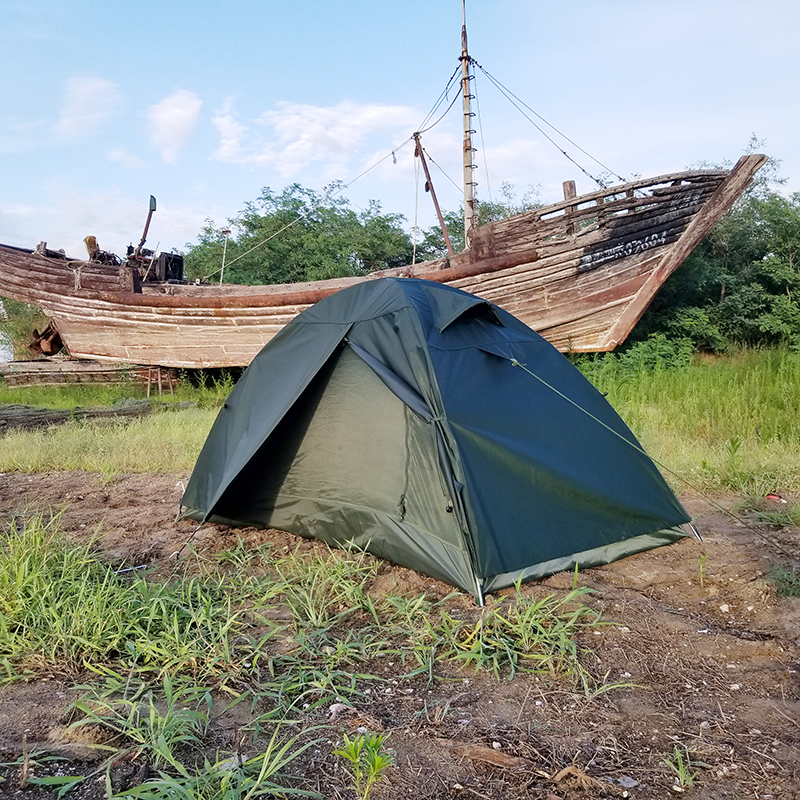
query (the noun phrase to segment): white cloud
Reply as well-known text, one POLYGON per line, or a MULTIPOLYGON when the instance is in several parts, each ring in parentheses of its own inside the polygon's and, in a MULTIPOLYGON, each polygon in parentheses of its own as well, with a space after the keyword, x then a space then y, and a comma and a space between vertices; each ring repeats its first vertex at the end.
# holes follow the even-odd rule
POLYGON ((257 160, 274 167, 284 176, 294 173, 313 162, 328 161, 331 166, 344 167, 365 139, 377 133, 388 133, 412 126, 419 116, 418 112, 407 107, 378 104, 359 105, 351 102, 344 102, 328 107, 284 102, 262 116, 262 121, 273 128, 281 147, 274 151, 264 150, 257 160))
POLYGON ((187 143, 194 131, 203 102, 195 93, 180 88, 148 109, 148 117, 151 142, 167 163, 175 163, 180 149, 187 143))
POLYGON ((105 79, 89 77, 73 77, 68 80, 63 104, 59 118, 53 129, 55 133, 67 137, 82 136, 102 128, 117 112, 121 104, 121 92, 116 84, 105 79))
POLYGON ((237 121, 234 115, 232 101, 226 100, 222 109, 213 116, 212 123, 219 133, 220 141, 219 145, 212 157, 221 161, 234 162, 239 159, 242 145, 242 140, 247 131, 247 126, 243 125, 237 121))
POLYGON ((117 147, 109 151, 108 160, 113 163, 117 163, 129 169, 136 169, 145 166, 145 162, 141 159, 134 155, 124 148, 117 147))
POLYGON ((358 104, 346 101, 333 106, 317 106, 306 104, 282 102, 259 118, 258 122, 270 131, 267 136, 259 138, 251 134, 249 128, 237 121, 229 103, 212 120, 220 135, 220 143, 214 157, 231 163, 251 164, 276 170, 282 177, 295 177, 311 164, 324 163, 323 173, 330 178, 349 171, 349 164, 363 148, 363 142, 378 133, 387 142, 411 131, 420 113, 409 107, 380 104, 358 104))

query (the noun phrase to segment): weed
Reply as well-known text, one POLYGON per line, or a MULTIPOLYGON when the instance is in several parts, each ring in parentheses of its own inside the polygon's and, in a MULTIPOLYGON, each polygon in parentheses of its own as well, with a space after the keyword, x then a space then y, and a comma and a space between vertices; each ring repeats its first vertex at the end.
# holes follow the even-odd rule
POLYGON ((790 569, 779 568, 774 570, 770 575, 770 580, 779 594, 785 597, 800 597, 800 572, 796 568, 790 569))
POLYGON ((345 760, 352 774, 355 792, 361 800, 369 800, 373 787, 381 778, 386 770, 394 762, 394 755, 382 748, 388 738, 388 734, 367 733, 355 735, 352 739, 345 733, 343 737, 344 743, 342 748, 334 750, 334 754, 345 760))
POLYGON ((411 645, 420 667, 410 675, 426 673, 433 677, 433 665, 436 659, 451 659, 474 667, 476 671, 492 671, 497 678, 505 672, 511 680, 518 671, 545 673, 556 676, 574 674, 580 677, 586 672, 579 661, 579 649, 574 636, 598 621, 599 615, 578 600, 590 590, 582 588, 574 589, 561 599, 550 596, 538 601, 522 595, 518 584, 515 595, 487 606, 475 621, 457 618, 445 610, 440 610, 438 619, 422 619, 423 636, 415 635, 411 645))
POLYGON ((433 707, 429 706, 427 701, 421 711, 417 712, 416 717, 421 720, 423 717, 429 725, 437 727, 441 726, 445 721, 450 711, 450 700, 446 700, 443 705, 438 703, 433 707))
POLYGON ((379 562, 362 552, 350 551, 349 557, 332 557, 330 550, 324 555, 316 551, 309 554, 295 552, 275 562, 275 570, 285 583, 286 602, 292 610, 298 622, 320 629, 339 621, 344 616, 359 610, 366 610, 377 619, 374 605, 366 592, 366 585, 376 574, 379 562))
POLYGON ((211 677, 223 683, 227 676, 238 674, 244 662, 254 659, 275 630, 265 632, 258 641, 240 635, 243 627, 241 614, 233 610, 229 581, 188 579, 169 584, 146 581, 141 575, 128 582, 92 554, 92 543, 76 545, 67 542, 58 534, 59 517, 46 521, 39 515, 13 521, 0 543, 0 660, 6 681, 16 679, 46 664, 57 664, 65 674, 79 674, 87 664, 135 664, 137 669, 165 675, 191 674, 199 682, 211 677))
POLYGON ((280 736, 281 728, 278 724, 274 729, 264 751, 257 756, 245 760, 238 754, 230 758, 218 759, 213 763, 206 760, 197 772, 178 761, 172 762, 172 773, 162 771, 158 777, 114 796, 118 798, 135 798, 139 800, 163 800, 168 797, 177 800, 249 800, 253 798, 269 796, 292 796, 321 797, 317 793, 297 787, 298 778, 284 774, 285 768, 309 747, 315 744, 316 740, 300 744, 296 736, 283 741, 280 736))
POLYGON ((703 762, 692 760, 687 748, 674 745, 672 756, 662 759, 662 763, 673 773, 674 784, 676 788, 682 791, 690 787, 696 783, 701 773, 693 767, 707 767, 708 765, 703 762))
POLYGON ((73 708, 85 715, 69 727, 74 728, 94 724, 123 738, 127 748, 145 752, 150 763, 157 767, 175 764, 175 748, 189 744, 199 745, 208 725, 208 716, 211 706, 211 697, 208 688, 188 685, 175 686, 168 676, 163 677, 160 693, 150 689, 148 683, 140 679, 125 678, 111 670, 106 670, 107 678, 105 687, 83 686, 83 698, 74 703, 73 708), (122 696, 116 694, 121 687, 126 691, 122 696))
POLYGON ((792 504, 785 508, 767 509, 760 509, 754 510, 754 514, 759 521, 778 526, 785 527, 800 527, 800 504, 792 504))

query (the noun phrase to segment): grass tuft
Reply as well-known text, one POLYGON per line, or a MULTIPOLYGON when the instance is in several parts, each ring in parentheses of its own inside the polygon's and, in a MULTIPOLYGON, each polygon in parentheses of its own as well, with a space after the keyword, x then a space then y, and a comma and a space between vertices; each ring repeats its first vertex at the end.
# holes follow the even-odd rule
POLYGON ((786 597, 800 597, 800 572, 796 568, 790 569, 780 568, 774 570, 770 575, 770 581, 774 586, 779 595, 786 597))

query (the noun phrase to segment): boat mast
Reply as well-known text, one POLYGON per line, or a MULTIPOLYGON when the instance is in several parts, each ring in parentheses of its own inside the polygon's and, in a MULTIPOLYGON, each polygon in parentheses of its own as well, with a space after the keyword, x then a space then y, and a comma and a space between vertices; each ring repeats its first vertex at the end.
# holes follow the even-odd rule
POLYGON ((464 215, 465 249, 470 247, 470 232, 476 223, 475 214, 474 185, 473 174, 475 167, 473 158, 475 150, 472 144, 472 136, 474 132, 471 128, 472 120, 474 114, 471 110, 471 101, 470 82, 472 78, 470 71, 471 60, 468 51, 467 42, 465 0, 462 0, 462 54, 460 58, 462 65, 462 85, 464 128, 463 162, 464 166, 464 215))

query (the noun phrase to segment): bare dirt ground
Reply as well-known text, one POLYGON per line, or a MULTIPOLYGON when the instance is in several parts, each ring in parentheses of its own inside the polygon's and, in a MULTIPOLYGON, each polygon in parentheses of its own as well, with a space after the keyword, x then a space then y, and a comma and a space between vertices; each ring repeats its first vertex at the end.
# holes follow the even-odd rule
MULTIPOLYGON (((397 754, 395 765, 373 794, 377 798, 582 798, 605 797, 662 798, 674 795, 673 777, 663 760, 673 754, 675 745, 687 749, 700 774, 685 796, 715 800, 739 798, 786 799, 800 797, 800 598, 779 598, 766 577, 774 567, 795 565, 800 558, 800 530, 760 525, 754 530, 731 519, 704 499, 684 498, 703 536, 702 544, 690 539, 581 573, 580 581, 596 591, 589 601, 611 623, 585 637, 593 674, 629 685, 591 699, 560 685, 523 675, 510 682, 468 671, 432 686, 396 677, 360 708, 331 724, 345 731, 357 723, 392 733, 388 742, 397 754)), ((195 523, 174 521, 186 475, 129 475, 105 484, 94 474, 56 473, 35 475, 0 474, 0 513, 63 508, 62 529, 77 540, 102 530, 99 547, 112 561, 148 565, 154 574, 170 569, 169 557, 191 536, 195 523)), ((75 691, 55 673, 51 678, 0 687, 0 761, 10 762, 22 755, 24 738, 30 752, 57 752, 87 764, 92 752, 64 731, 65 716, 75 691)), ((193 539, 194 548, 218 553, 234 546, 238 538, 294 549, 298 539, 286 533, 205 526, 193 539)), ((384 565, 372 590, 444 597, 451 588, 402 568, 384 565)), ((310 750, 303 769, 325 798, 354 798, 328 751, 310 750)), ((39 788, 19 789, 19 767, 1 769, 0 797, 49 798, 55 795, 39 788)), ((573 575, 561 574, 525 588, 537 596, 569 590, 573 575)), ((214 748, 232 747, 236 723, 222 718, 215 733, 214 748)), ((69 795, 86 799, 105 796, 98 783, 69 795)), ((731 508, 734 498, 719 498, 719 504, 731 508)))

